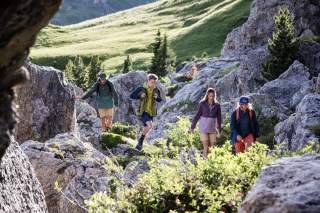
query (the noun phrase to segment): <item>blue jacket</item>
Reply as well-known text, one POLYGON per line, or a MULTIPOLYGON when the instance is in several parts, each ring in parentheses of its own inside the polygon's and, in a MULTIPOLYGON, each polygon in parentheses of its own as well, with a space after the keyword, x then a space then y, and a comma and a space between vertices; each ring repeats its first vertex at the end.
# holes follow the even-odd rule
MULTIPOLYGON (((232 144, 235 144, 237 140, 237 135, 239 135, 240 124, 240 120, 241 119, 237 120, 237 110, 236 110, 232 113, 231 118, 230 126, 231 128, 231 140, 232 144)), ((259 126, 257 119, 256 114, 254 110, 251 110, 252 114, 252 118, 250 120, 250 129, 249 131, 252 135, 253 133, 254 139, 260 137, 260 133, 259 126)), ((248 111, 247 113, 249 113, 248 111)))

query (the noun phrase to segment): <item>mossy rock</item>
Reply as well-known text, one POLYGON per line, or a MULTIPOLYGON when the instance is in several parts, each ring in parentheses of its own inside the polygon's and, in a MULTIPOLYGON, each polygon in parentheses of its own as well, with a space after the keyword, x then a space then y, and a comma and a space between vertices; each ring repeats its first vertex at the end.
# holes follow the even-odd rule
POLYGON ((126 123, 115 123, 112 128, 111 132, 115 134, 119 135, 133 139, 135 139, 137 134, 137 127, 131 125, 126 123))
POLYGON ((113 133, 103 133, 101 137, 101 142, 103 149, 111 149, 115 147, 119 144, 126 144, 127 142, 126 138, 121 135, 113 133))

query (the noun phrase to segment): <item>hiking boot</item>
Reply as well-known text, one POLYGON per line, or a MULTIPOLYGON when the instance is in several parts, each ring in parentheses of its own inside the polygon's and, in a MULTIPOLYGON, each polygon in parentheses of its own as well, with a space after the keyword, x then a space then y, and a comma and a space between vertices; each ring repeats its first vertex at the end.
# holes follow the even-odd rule
POLYGON ((142 146, 144 146, 140 143, 138 143, 136 147, 134 148, 140 152, 141 150, 142 152, 142 146))

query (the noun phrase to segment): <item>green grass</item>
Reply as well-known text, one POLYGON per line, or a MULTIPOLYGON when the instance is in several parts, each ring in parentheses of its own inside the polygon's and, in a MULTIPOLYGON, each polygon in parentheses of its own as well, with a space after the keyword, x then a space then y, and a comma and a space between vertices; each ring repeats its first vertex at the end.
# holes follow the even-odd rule
POLYGON ((177 60, 182 61, 190 59, 194 56, 201 57, 203 52, 207 52, 209 56, 219 56, 224 41, 227 35, 231 30, 240 25, 246 20, 249 14, 250 5, 252 0, 162 0, 157 2, 77 24, 63 27, 50 25, 42 31, 38 37, 36 45, 31 49, 31 57, 34 62, 41 65, 54 66, 60 69, 63 69, 68 59, 77 55, 81 55, 88 58, 93 55, 98 55, 104 59, 103 67, 107 73, 120 72, 126 54, 130 54, 133 60, 133 69, 147 69, 150 63, 152 52, 150 45, 154 41, 155 34, 158 29, 167 33, 173 50, 177 55, 177 60))

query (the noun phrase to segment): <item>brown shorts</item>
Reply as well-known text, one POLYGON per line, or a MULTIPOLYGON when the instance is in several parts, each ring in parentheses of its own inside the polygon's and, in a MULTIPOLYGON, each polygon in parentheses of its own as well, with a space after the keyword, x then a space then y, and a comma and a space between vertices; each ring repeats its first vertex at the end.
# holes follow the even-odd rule
POLYGON ((101 118, 106 117, 112 117, 113 115, 113 108, 107 108, 103 109, 99 109, 99 114, 101 118))
POLYGON ((217 140, 217 134, 215 133, 200 133, 200 140, 203 141, 207 141, 213 144, 215 144, 217 140))

